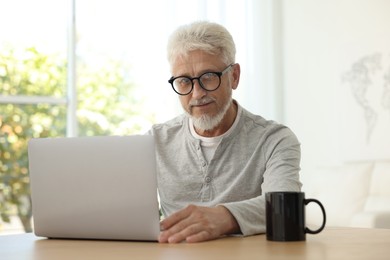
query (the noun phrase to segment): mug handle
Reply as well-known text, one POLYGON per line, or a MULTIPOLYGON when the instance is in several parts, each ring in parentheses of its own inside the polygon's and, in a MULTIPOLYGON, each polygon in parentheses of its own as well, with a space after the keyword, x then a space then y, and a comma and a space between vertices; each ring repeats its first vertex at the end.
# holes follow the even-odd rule
POLYGON ((313 234, 317 234, 321 232, 324 228, 326 223, 326 215, 325 210, 323 206, 320 201, 319 201, 315 199, 305 199, 304 202, 305 206, 309 204, 310 202, 314 202, 318 204, 320 206, 323 216, 323 222, 320 228, 314 231, 306 227, 305 228, 305 233, 313 234))

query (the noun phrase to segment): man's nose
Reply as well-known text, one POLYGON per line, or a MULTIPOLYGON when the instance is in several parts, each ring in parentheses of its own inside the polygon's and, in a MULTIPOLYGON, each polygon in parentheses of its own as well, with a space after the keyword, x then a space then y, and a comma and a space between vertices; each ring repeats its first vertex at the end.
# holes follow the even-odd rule
POLYGON ((207 94, 207 91, 201 87, 199 80, 200 79, 193 79, 193 84, 194 84, 193 86, 192 97, 196 99, 201 98, 207 94))

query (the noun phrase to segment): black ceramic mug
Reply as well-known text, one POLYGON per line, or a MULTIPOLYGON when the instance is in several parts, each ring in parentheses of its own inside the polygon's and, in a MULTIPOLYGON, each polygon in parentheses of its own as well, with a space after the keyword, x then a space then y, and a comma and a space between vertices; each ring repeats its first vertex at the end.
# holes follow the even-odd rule
POLYGON ((306 240, 306 233, 311 234, 316 234, 320 232, 324 229, 326 222, 326 216, 324 207, 317 199, 305 199, 305 192, 269 192, 265 194, 266 200, 266 232, 267 240, 276 241, 302 241, 306 240), (313 231, 306 227, 305 220, 305 206, 311 202, 315 202, 320 206, 323 216, 323 221, 321 227, 313 231))

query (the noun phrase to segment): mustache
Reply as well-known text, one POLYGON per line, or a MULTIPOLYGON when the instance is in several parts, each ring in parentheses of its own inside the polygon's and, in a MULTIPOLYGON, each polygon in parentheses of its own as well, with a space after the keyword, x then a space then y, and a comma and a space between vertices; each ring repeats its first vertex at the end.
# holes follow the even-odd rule
POLYGON ((202 99, 191 100, 189 103, 190 106, 195 106, 202 105, 212 102, 216 101, 215 100, 214 98, 206 96, 207 97, 200 98, 202 99))

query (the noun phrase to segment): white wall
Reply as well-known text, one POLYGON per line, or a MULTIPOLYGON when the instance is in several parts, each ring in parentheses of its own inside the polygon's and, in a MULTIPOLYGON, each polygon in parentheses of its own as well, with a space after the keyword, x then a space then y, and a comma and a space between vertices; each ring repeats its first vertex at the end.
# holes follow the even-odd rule
POLYGON ((390 1, 386 0, 283 0, 282 5, 282 37, 283 69, 282 74, 284 85, 284 122, 294 130, 302 144, 302 174, 308 172, 314 167, 339 164, 352 161, 390 158, 390 15, 390 1))

